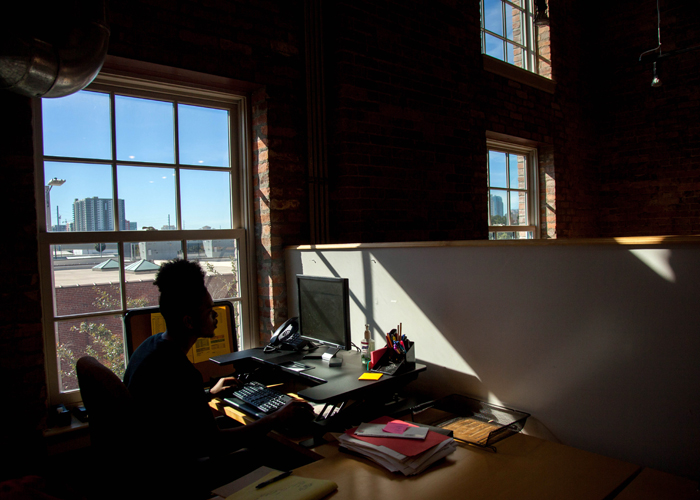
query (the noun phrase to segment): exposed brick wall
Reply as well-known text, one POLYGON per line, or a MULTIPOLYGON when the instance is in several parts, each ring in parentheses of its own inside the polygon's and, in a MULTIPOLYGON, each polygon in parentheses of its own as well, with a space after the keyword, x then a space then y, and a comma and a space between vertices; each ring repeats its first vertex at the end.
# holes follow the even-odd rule
POLYGON ((7 456, 12 457, 11 463, 3 466, 3 477, 33 461, 41 450, 39 429, 45 418, 46 393, 37 252, 31 105, 30 99, 0 91, 0 120, 3 132, 0 136, 0 170, 2 178, 0 185, 0 198, 6 218, 2 257, 0 261, 0 398, 6 408, 0 419, 0 447, 7 456))
MULTIPOLYGON (((544 142, 553 146, 541 148, 542 156, 550 162, 545 165, 546 173, 556 184, 556 238, 598 237, 599 185, 598 171, 600 162, 597 146, 599 142, 597 118, 598 110, 593 90, 599 83, 596 63, 597 53, 591 49, 591 41, 601 36, 601 32, 592 28, 596 26, 596 11, 586 3, 549 0, 551 52, 553 80, 557 82, 555 93, 548 106, 550 117, 548 129, 551 139, 544 142)), ((547 217, 554 216, 550 207, 547 217)), ((539 108, 540 104, 537 100, 532 103, 539 108)))
MULTIPOLYGON (((657 16, 655 0, 642 0, 631 9, 612 1, 602 18, 600 29, 609 34, 605 48, 600 54, 598 73, 603 80, 598 97, 601 104, 601 136, 603 143, 601 158, 601 182, 602 196, 600 214, 602 236, 622 236, 668 234, 700 234, 700 49, 659 60, 657 67, 663 86, 652 89, 652 62, 638 62, 642 53, 657 46, 657 16)), ((700 2, 661 2, 661 39, 663 53, 697 46, 700 39, 700 2)))
POLYGON ((347 242, 433 240, 487 238, 485 140, 483 133, 483 116, 475 101, 481 64, 479 44, 479 11, 477 2, 368 1, 334 2, 335 10, 326 9, 326 77, 329 116, 329 189, 331 201, 330 229, 332 242, 347 242), (476 26, 478 31, 470 30, 466 26, 476 26))
POLYGON ((582 6, 552 0, 551 53, 557 85, 553 94, 484 70, 481 53, 478 2, 436 2, 336 2, 336 10, 326 13, 327 71, 330 155, 331 233, 334 242, 482 239, 487 235, 486 160, 485 134, 490 131, 541 143, 540 175, 546 181, 541 190, 544 196, 542 208, 543 233, 551 237, 591 237, 597 235, 598 165, 595 111, 590 105, 590 85, 595 82, 587 41, 590 34, 582 30, 589 15, 582 6))

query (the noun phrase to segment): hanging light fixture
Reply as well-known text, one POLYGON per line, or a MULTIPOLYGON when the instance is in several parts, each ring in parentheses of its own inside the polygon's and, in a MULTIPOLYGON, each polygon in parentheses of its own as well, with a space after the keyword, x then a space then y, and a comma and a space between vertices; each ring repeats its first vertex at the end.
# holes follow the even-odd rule
MULTIPOLYGON (((657 58, 661 56, 661 42, 660 19, 660 14, 659 1, 657 0, 657 34, 658 42, 658 46, 641 54, 639 58, 639 62, 647 54, 655 52, 657 58)), ((663 85, 657 75, 656 60, 654 60, 653 65, 653 78, 651 84, 651 86, 655 88, 663 85)))
POLYGON ((660 87, 662 84, 661 80, 658 78, 657 73, 656 66, 656 62, 654 62, 653 65, 653 78, 651 84, 652 87, 660 87))
POLYGON ((534 24, 537 26, 549 26, 550 22, 547 12, 547 0, 535 0, 535 13, 534 24))

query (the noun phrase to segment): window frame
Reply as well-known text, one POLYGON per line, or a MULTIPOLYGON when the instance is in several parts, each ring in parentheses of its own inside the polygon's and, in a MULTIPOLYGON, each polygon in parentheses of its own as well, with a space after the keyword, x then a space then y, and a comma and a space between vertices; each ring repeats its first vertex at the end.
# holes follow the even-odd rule
POLYGON ((551 80, 550 76, 541 75, 540 60, 544 61, 551 66, 551 61, 541 54, 538 42, 538 28, 534 23, 534 0, 522 0, 523 6, 518 5, 512 0, 500 0, 502 11, 502 27, 504 35, 500 35, 487 29, 485 25, 485 19, 484 0, 480 0, 480 28, 481 50, 484 56, 546 79, 551 80), (522 18, 526 21, 521 29, 524 33, 524 43, 508 39, 505 6, 508 5, 522 13, 522 18), (503 59, 489 55, 486 51, 486 34, 498 39, 503 45, 503 59), (509 43, 521 49, 527 61, 527 67, 518 66, 512 61, 508 61, 508 52, 507 48, 509 43))
MULTIPOLYGON (((248 135, 249 125, 249 106, 246 94, 232 91, 226 82, 210 82, 218 77, 188 74, 183 82, 139 74, 135 76, 104 69, 86 89, 138 97, 229 109, 230 167, 216 170, 231 172, 231 229, 181 229, 182 219, 177 217, 178 229, 164 231, 120 230, 116 207, 119 202, 114 202, 114 231, 54 232, 47 231, 45 161, 84 162, 88 160, 65 157, 43 156, 42 100, 33 99, 35 162, 35 193, 37 209, 37 232, 45 363, 49 403, 77 403, 80 399, 79 390, 62 391, 58 367, 55 322, 123 315, 127 309, 127 290, 124 268, 124 244, 132 242, 181 241, 184 258, 188 258, 186 241, 198 239, 221 239, 237 241, 239 274, 239 297, 225 299, 239 304, 241 348, 255 346, 258 320, 256 312, 257 300, 251 300, 251 291, 255 290, 256 275, 254 261, 255 249, 249 228, 253 228, 251 166, 248 135), (118 244, 120 268, 121 307, 112 310, 58 316, 54 308, 53 268, 51 250, 52 245, 91 243, 95 241, 118 244)), ((89 162, 113 165, 113 183, 112 200, 118 200, 116 165, 131 165, 115 158, 108 160, 98 160, 89 162)), ((182 168, 197 170, 197 165, 177 164, 177 173, 182 168)), ((176 195, 176 211, 181 214, 179 190, 176 195)), ((111 116, 111 128, 114 135, 114 116, 111 116)), ((140 167, 152 164, 134 162, 140 167)), ((176 168, 175 163, 168 168, 176 168)))
POLYGON ((539 213, 539 173, 537 148, 493 139, 486 139, 487 163, 487 199, 488 203, 487 220, 489 239, 492 233, 509 232, 522 232, 531 231, 533 235, 532 239, 541 239, 541 227, 539 213), (518 189, 497 187, 492 188, 490 184, 489 165, 488 155, 490 151, 494 151, 509 154, 521 155, 527 158, 526 176, 527 186, 526 190, 528 200, 526 210, 530 224, 524 226, 502 225, 490 225, 491 213, 491 189, 499 189, 509 191, 522 191, 518 189))

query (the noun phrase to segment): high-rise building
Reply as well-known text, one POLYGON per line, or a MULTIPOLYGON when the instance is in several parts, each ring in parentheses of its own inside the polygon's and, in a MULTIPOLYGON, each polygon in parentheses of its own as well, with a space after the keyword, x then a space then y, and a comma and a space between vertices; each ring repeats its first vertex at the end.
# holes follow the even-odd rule
POLYGON ((501 216, 505 215, 505 210, 503 200, 501 196, 495 195, 491 195, 491 216, 501 216))
MULTIPOLYGON (((74 201, 73 207, 74 225, 75 231, 107 231, 114 230, 113 204, 112 199, 108 199, 93 197, 80 200, 76 199, 74 201)), ((118 199, 119 225, 119 230, 126 230, 125 208, 124 199, 118 199)))

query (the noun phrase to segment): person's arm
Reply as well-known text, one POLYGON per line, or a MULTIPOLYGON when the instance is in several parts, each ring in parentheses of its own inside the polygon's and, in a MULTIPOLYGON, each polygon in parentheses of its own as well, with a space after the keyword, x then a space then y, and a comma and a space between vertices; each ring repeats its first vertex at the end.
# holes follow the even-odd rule
POLYGON ((237 378, 233 377, 222 377, 217 381, 215 385, 210 388, 208 392, 209 398, 217 397, 217 394, 232 387, 239 387, 241 384, 237 378))

